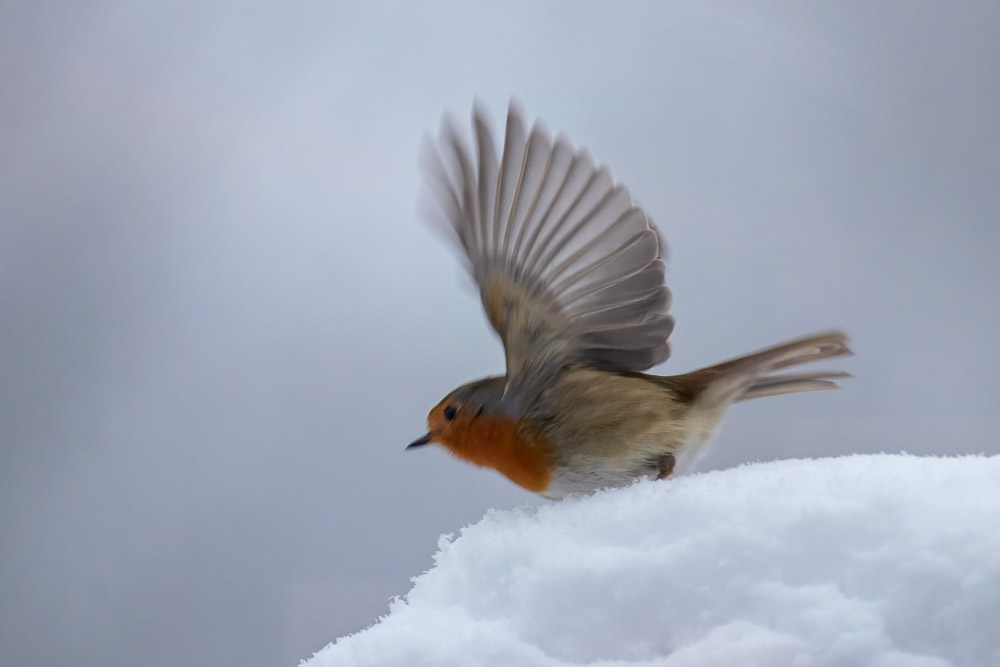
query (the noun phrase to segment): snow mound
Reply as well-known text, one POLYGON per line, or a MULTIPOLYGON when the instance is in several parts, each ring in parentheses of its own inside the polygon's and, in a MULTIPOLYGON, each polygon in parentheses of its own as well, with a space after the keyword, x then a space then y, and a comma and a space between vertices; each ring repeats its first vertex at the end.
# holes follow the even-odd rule
POLYGON ((463 529, 459 538, 442 537, 432 570, 416 578, 406 599, 393 601, 388 615, 368 629, 336 641, 304 663, 307 667, 451 665, 588 666, 593 667, 818 666, 927 667, 1000 665, 1000 456, 943 458, 879 455, 757 464, 575 498, 533 509, 489 512, 478 524, 463 529))

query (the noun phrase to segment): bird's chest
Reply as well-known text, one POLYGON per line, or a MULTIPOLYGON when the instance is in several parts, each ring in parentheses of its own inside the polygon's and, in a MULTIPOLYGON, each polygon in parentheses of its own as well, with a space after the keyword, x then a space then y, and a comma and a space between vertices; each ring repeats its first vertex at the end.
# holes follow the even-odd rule
POLYGON ((457 443, 451 449, 454 454, 476 465, 493 468, 527 490, 540 493, 547 489, 551 480, 553 468, 553 451, 550 443, 539 430, 524 430, 512 419, 500 416, 480 416, 464 426, 456 439, 457 443))

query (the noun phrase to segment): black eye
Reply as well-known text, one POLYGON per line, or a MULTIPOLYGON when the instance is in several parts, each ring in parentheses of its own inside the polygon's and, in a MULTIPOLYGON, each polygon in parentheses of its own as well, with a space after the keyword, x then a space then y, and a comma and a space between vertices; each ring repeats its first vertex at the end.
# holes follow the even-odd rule
POLYGON ((453 405, 449 405, 444 408, 444 413, 443 411, 444 416, 447 421, 451 421, 456 417, 457 410, 453 405))

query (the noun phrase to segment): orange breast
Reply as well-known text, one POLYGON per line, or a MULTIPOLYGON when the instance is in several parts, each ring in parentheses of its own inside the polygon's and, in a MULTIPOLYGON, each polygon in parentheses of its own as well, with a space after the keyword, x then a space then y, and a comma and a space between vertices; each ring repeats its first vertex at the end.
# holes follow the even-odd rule
POLYGON ((528 438, 519 433, 516 422, 506 417, 490 417, 482 415, 465 423, 455 423, 447 437, 440 440, 454 455, 477 465, 495 469, 523 488, 536 493, 544 492, 550 484, 553 468, 551 447, 547 441, 528 438))

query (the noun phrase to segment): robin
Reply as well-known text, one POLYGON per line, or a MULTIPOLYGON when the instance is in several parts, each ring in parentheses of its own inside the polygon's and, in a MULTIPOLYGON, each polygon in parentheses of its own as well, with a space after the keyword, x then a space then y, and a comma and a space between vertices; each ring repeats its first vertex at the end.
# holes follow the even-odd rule
POLYGON ((428 433, 408 446, 407 450, 437 443, 462 460, 495 469, 525 489, 550 498, 628 485, 641 478, 663 479, 689 471, 703 454, 714 429, 730 403, 782 394, 840 388, 834 381, 849 374, 829 371, 775 373, 792 366, 850 354, 845 333, 835 331, 806 337, 683 375, 658 376, 642 373, 670 356, 668 338, 674 326, 665 276, 664 244, 656 226, 604 166, 596 166, 586 149, 575 149, 563 135, 553 139, 538 122, 527 131, 521 110, 512 102, 507 116, 505 141, 500 159, 482 112, 472 112, 477 155, 471 156, 450 123, 443 123, 439 147, 427 154, 428 184, 442 212, 445 225, 467 259, 489 321, 504 342, 507 374, 476 380, 452 391, 428 413, 428 433))

